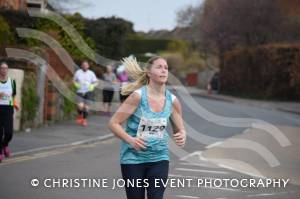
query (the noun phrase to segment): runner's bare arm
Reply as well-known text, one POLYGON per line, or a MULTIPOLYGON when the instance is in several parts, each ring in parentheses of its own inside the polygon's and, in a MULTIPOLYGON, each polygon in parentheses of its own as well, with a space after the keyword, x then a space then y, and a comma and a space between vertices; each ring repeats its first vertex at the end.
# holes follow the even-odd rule
POLYGON ((95 87, 97 87, 99 83, 99 80, 95 74, 96 73, 93 73, 93 77, 94 75, 92 83, 94 86, 95 87))
POLYGON ((141 138, 132 137, 123 129, 122 124, 125 121, 132 115, 138 106, 141 99, 141 96, 137 93, 134 92, 124 101, 110 120, 108 126, 111 131, 119 138, 123 140, 131 145, 137 150, 144 148, 145 150, 146 146, 144 142, 141 138))
POLYGON ((174 133, 173 136, 177 145, 181 147, 182 147, 185 145, 186 137, 186 132, 182 116, 182 110, 181 105, 178 99, 176 98, 175 97, 173 104, 173 111, 171 115, 171 122, 174 133))
POLYGON ((97 80, 92 82, 92 83, 96 88, 98 86, 99 82, 98 78, 97 80))

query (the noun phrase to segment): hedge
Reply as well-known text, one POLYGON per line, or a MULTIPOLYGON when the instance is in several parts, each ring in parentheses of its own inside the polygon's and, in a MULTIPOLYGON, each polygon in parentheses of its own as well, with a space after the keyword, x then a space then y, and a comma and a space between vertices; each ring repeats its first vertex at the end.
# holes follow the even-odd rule
POLYGON ((150 52, 154 53, 160 50, 166 50, 170 41, 171 40, 161 39, 127 39, 126 42, 126 53, 129 54, 138 54, 143 53, 150 52))
POLYGON ((224 64, 221 68, 220 72, 221 88, 221 92, 225 93, 229 93, 237 95, 253 96, 257 98, 287 100, 300 100, 300 45, 286 45, 274 44, 272 45, 268 45, 252 48, 240 49, 232 51, 226 53, 224 59, 224 64))

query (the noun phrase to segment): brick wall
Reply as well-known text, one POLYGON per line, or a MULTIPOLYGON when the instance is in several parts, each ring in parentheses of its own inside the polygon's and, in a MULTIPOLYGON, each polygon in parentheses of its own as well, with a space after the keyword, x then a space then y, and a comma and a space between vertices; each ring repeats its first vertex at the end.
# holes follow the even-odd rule
MULTIPOLYGON (((63 113, 62 108, 64 101, 63 97, 54 86, 51 81, 47 78, 47 80, 45 86, 45 92, 44 113, 44 120, 47 121, 53 121, 62 120, 64 116, 63 113)), ((47 60, 49 64, 59 77, 61 79, 65 81, 72 79, 72 78, 74 71, 70 71, 62 62, 53 50, 49 49, 45 50, 45 52, 47 55, 47 60)), ((66 63, 70 65, 73 63, 66 63)), ((70 83, 72 82, 66 82, 66 84, 70 83)), ((46 72, 49 73, 49 71, 46 72)))
POLYGON ((26 0, 0 0, 0 7, 4 7, 8 9, 19 10, 23 10, 27 9, 27 5, 26 0))

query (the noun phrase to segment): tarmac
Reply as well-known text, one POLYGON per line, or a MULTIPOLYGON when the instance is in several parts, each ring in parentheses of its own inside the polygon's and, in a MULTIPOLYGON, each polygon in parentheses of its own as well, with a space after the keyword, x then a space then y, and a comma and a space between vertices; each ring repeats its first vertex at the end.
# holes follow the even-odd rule
MULTIPOLYGON (((110 117, 95 114, 89 117, 89 124, 87 127, 83 127, 76 124, 74 120, 60 122, 49 125, 44 125, 39 128, 25 131, 15 132, 13 139, 10 144, 10 148, 12 152, 12 156, 21 156, 54 149, 100 141, 114 137, 107 127, 108 122, 110 117)), ((230 96, 215 94, 208 94, 207 91, 191 87, 183 87, 193 96, 197 96, 215 100, 220 100, 232 103, 244 104, 250 106, 260 107, 266 109, 274 109, 300 115, 300 103, 294 102, 277 102, 243 99, 230 96)))

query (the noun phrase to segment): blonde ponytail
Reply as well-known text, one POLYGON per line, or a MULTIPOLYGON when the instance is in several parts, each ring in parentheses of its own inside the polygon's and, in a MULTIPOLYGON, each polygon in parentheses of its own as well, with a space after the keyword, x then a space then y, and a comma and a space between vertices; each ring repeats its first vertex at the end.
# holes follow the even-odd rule
POLYGON ((123 87, 122 86, 121 94, 124 95, 129 95, 134 91, 149 83, 149 78, 147 75, 147 71, 152 65, 155 60, 163 58, 159 56, 155 56, 151 58, 150 58, 147 63, 143 70, 142 68, 141 68, 136 59, 136 58, 129 57, 127 58, 123 58, 122 63, 123 63, 125 67, 125 71, 126 71, 128 75, 134 82, 129 83, 123 87))
POLYGON ((129 57, 127 58, 123 58, 122 63, 124 64, 125 68, 125 70, 130 78, 131 79, 135 81, 130 83, 122 87, 121 94, 124 95, 129 95, 134 91, 142 87, 142 86, 147 84, 149 80, 148 79, 147 72, 140 67, 136 59, 137 58, 133 58, 129 57))

